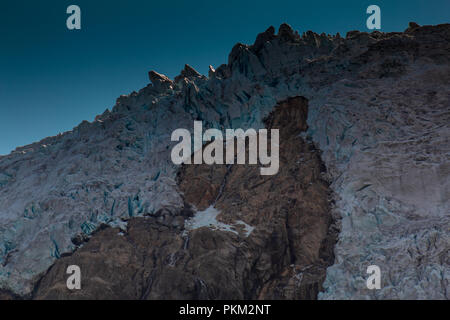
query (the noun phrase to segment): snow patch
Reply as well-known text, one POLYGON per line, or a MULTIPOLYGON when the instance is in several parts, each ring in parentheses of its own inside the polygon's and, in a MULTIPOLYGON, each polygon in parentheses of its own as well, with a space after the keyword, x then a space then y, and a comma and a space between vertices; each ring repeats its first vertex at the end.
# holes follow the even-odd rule
POLYGON ((239 225, 239 224, 244 226, 245 237, 248 237, 252 232, 255 228, 240 220, 236 221, 234 225, 229 225, 221 222, 216 219, 220 211, 213 207, 215 206, 211 206, 202 211, 197 211, 193 217, 186 221, 185 225, 187 230, 194 230, 203 227, 207 227, 219 230, 232 232, 239 235, 238 231, 235 229, 235 225, 239 225))

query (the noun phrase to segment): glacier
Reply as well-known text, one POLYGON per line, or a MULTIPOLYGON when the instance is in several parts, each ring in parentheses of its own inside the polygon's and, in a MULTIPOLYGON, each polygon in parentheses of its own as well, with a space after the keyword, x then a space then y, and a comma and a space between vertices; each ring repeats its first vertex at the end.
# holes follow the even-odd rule
POLYGON ((123 226, 130 217, 150 215, 166 208, 180 211, 184 204, 175 180, 178 168, 170 160, 171 132, 178 128, 191 128, 193 120, 202 120, 206 128, 255 128, 264 128, 262 121, 277 102, 293 96, 303 96, 309 100, 308 137, 321 150, 334 194, 333 214, 340 220, 340 235, 335 250, 335 263, 329 268, 320 299, 449 299, 450 263, 449 165, 450 75, 450 25, 422 26, 412 24, 403 32, 384 33, 351 31, 345 37, 307 32, 300 35, 284 23, 276 35, 273 27, 258 35, 253 45, 237 44, 230 53, 227 64, 211 69, 207 78, 188 66, 173 80, 152 70, 149 74, 151 84, 139 91, 118 98, 115 106, 89 122, 85 121, 71 131, 17 149, 8 155, 0 157, 0 287, 23 296, 30 295, 37 280, 59 257, 76 249, 75 236, 87 237, 101 225, 123 226), (366 267, 373 264, 380 266, 382 274, 382 290, 368 290, 365 285, 366 267))

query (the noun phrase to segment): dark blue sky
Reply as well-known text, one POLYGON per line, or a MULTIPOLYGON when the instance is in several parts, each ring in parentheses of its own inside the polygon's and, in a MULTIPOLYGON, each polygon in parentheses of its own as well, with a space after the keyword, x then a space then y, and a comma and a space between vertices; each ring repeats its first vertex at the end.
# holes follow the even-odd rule
POLYGON ((2 0, 0 7, 0 154, 7 154, 15 148, 71 129, 83 120, 92 121, 96 115, 113 106, 117 96, 141 89, 149 82, 147 72, 152 69, 174 78, 187 62, 200 72, 206 74, 208 65, 218 66, 226 62, 229 51, 236 42, 252 43, 258 33, 273 24, 276 28, 285 21, 301 33, 308 30, 329 33, 339 32, 343 35, 350 30, 366 30, 366 9, 371 3, 381 6, 382 31, 403 31, 410 20, 422 24, 436 24, 449 22, 450 0, 346 1, 327 0, 303 1, 230 0, 224 1, 173 0, 169 1, 55 0, 26 1, 18 0, 2 0), (80 5, 82 13, 82 31, 69 31, 66 27, 66 8, 72 4, 80 5))

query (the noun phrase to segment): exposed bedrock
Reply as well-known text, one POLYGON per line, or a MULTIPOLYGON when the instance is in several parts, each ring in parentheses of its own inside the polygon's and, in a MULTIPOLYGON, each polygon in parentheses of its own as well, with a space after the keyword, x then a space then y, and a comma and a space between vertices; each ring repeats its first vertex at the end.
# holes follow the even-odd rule
POLYGON ((184 210, 177 212, 162 211, 151 217, 130 219, 126 233, 112 227, 99 231, 85 245, 70 256, 59 259, 40 281, 35 292, 36 299, 87 298, 140 299, 315 299, 322 287, 327 267, 334 262, 333 250, 338 231, 331 215, 329 202, 330 190, 323 176, 325 167, 316 148, 299 135, 307 129, 307 99, 300 97, 295 97, 279 103, 274 110, 265 120, 266 128, 280 128, 280 170, 276 176, 261 176, 258 165, 184 165, 178 176, 180 189, 187 203, 184 210), (66 287, 66 267, 72 264, 79 265, 83 273, 83 289, 70 292, 66 287), (220 212, 205 224, 198 224, 198 220, 203 220, 212 212, 220 212))

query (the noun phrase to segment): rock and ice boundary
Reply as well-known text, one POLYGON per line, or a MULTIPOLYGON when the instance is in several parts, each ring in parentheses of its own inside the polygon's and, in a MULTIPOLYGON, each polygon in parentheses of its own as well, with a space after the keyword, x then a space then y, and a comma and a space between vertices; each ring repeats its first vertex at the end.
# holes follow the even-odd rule
POLYGON ((413 23, 403 32, 383 33, 350 31, 345 37, 307 32, 301 36, 284 23, 276 35, 273 27, 258 35, 253 45, 238 44, 232 49, 227 63, 215 69, 211 67, 207 78, 188 66, 173 80, 152 70, 149 74, 151 84, 141 90, 119 98, 113 109, 100 115, 91 123, 85 121, 71 131, 15 150, 9 155, 0 157, 0 287, 25 296, 31 293, 38 278, 61 256, 72 251, 101 224, 123 227, 130 217, 150 215, 166 208, 177 210, 183 207, 183 200, 178 190, 175 179, 178 168, 170 159, 170 133, 177 128, 189 128, 194 120, 201 120, 208 128, 263 128, 262 121, 277 102, 293 96, 302 96, 309 100, 308 130, 306 135, 321 151, 335 196, 334 214, 341 219, 341 230, 335 250, 335 264, 328 268, 323 292, 318 295, 323 299, 359 298, 396 299, 449 299, 450 263, 449 165, 450 149, 450 25, 422 26, 413 23), (373 264, 381 266, 382 286, 380 290, 369 290, 365 287, 366 267, 373 264))

